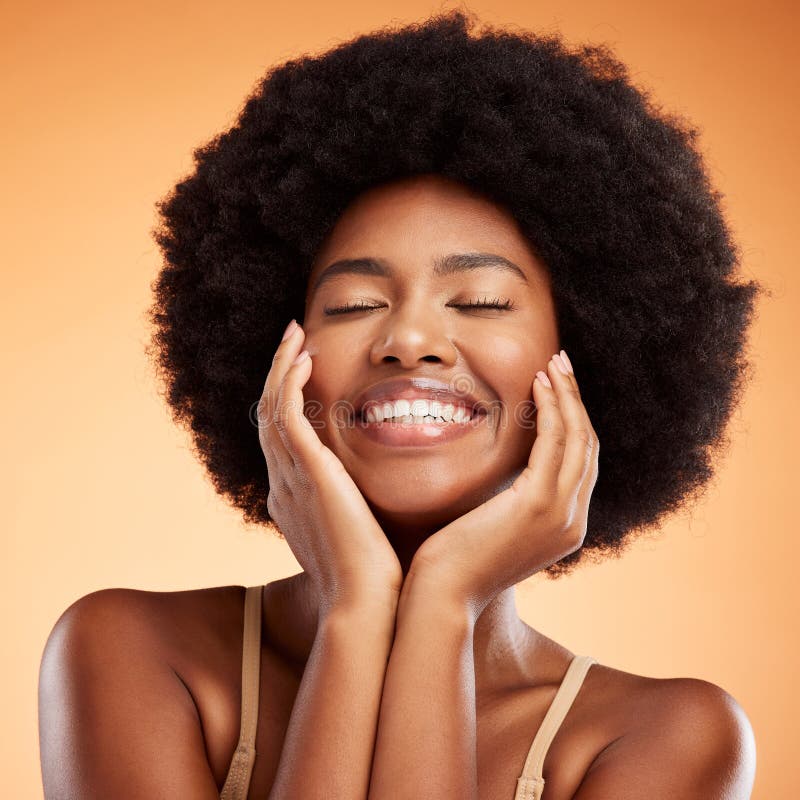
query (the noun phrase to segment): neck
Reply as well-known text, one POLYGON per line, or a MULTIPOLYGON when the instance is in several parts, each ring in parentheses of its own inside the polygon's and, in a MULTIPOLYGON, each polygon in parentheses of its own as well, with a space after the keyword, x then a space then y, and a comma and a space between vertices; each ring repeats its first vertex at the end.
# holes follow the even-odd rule
MULTIPOLYGON (((529 683, 533 678, 532 668, 536 667, 537 655, 544 647, 546 638, 522 621, 517 612, 514 586, 495 596, 475 623, 473 639, 476 697, 488 697, 508 689, 529 683)), ((265 624, 269 641, 302 672, 314 642, 319 618, 318 610, 319 606, 315 589, 306 572, 300 573, 268 584, 265 591, 265 624)))

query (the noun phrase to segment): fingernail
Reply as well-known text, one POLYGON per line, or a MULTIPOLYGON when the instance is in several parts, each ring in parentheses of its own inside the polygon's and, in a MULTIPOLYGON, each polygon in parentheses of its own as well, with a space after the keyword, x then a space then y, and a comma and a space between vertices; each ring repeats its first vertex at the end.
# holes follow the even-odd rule
POLYGON ((304 350, 293 360, 292 365, 298 364, 305 360, 309 355, 309 350, 304 350))
POLYGON ((566 351, 562 349, 560 352, 561 357, 565 363, 570 373, 574 375, 574 370, 566 351))
POLYGON ((294 331, 297 326, 296 320, 292 319, 288 325, 284 333, 281 341, 285 341, 294 331))
POLYGON ((568 375, 568 371, 565 364, 557 353, 552 356, 552 360, 558 370, 564 375, 568 375))
POLYGON ((548 376, 544 372, 540 370, 536 374, 539 379, 543 384, 549 388, 552 388, 552 385, 548 376))

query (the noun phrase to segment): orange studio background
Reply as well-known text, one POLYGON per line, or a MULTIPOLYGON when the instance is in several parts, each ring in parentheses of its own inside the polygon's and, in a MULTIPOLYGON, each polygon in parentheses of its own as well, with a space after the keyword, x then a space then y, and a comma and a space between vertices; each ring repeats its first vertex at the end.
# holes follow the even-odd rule
MULTIPOLYGON (((299 571, 287 544, 242 522, 217 496, 190 451, 188 435, 173 427, 144 354, 149 285, 161 262, 149 232, 155 221, 154 203, 192 166, 191 150, 234 122, 243 99, 271 66, 306 52, 317 52, 385 24, 413 22, 452 6, 419 0, 378 4, 349 0, 294 3, 144 2, 39 2, 5 5, 0 46, 3 120, 0 348, 3 354, 2 565, 2 771, 5 797, 42 798, 37 723, 37 669, 46 639, 59 614, 78 597, 105 586, 168 590, 261 583, 299 571)), ((535 576, 518 587, 519 613, 533 626, 570 648, 620 669, 656 677, 695 677, 717 683, 738 699, 754 727, 757 745, 756 800, 794 797, 797 787, 797 611, 798 361, 792 342, 800 312, 797 248, 798 21, 794 4, 548 0, 469 2, 481 22, 563 33, 568 43, 607 41, 630 69, 632 78, 669 109, 687 115, 701 130, 700 144, 744 255, 742 278, 763 281, 774 293, 759 304, 749 343, 754 376, 731 424, 731 445, 704 500, 633 546, 623 559, 588 567, 557 583, 535 576)))

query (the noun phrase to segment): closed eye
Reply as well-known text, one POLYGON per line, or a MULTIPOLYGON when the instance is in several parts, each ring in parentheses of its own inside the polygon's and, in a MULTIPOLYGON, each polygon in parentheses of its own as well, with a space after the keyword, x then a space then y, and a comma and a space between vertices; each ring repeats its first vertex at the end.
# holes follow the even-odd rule
MULTIPOLYGON (((502 310, 509 310, 515 307, 510 299, 501 300, 500 298, 496 298, 489 302, 473 302, 457 304, 449 304, 450 306, 461 309, 467 309, 484 308, 502 310)), ((370 305, 360 301, 356 302, 358 303, 346 304, 338 307, 326 308, 323 314, 328 315, 344 314, 356 311, 370 311, 383 307, 379 305, 370 305)))
POLYGON ((324 316, 349 313, 354 311, 367 310, 374 310, 382 306, 376 305, 369 305, 359 300, 357 303, 351 304, 346 304, 341 306, 324 309, 324 316))
POLYGON ((514 307, 511 299, 500 300, 500 298, 496 298, 490 302, 471 302, 464 304, 450 304, 454 307, 459 308, 490 308, 502 310, 508 310, 514 307))

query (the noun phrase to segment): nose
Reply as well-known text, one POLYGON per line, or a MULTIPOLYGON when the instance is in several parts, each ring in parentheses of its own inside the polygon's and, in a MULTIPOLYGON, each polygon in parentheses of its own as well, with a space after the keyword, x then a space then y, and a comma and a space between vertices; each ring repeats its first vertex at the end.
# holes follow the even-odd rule
POLYGON ((378 365, 383 363, 398 362, 403 368, 413 368, 421 362, 436 363, 451 365, 455 363, 457 358, 456 348, 448 335, 445 322, 442 317, 423 301, 414 304, 410 302, 403 304, 390 312, 380 326, 375 329, 374 340, 370 349, 370 358, 373 365, 378 365))

